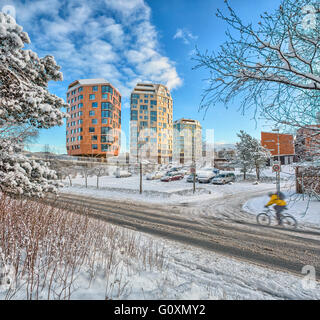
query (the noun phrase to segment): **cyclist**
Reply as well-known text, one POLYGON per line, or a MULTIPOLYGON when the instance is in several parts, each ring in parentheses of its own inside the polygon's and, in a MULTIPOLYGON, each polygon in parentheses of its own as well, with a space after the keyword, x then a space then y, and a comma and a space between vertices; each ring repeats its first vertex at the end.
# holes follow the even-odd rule
POLYGON ((287 209, 287 203, 286 203, 284 194, 281 192, 277 193, 269 193, 268 196, 270 197, 270 201, 264 206, 267 208, 270 206, 275 205, 274 207, 276 214, 276 215, 278 222, 279 225, 282 225, 281 217, 282 215, 281 213, 285 210, 287 209))

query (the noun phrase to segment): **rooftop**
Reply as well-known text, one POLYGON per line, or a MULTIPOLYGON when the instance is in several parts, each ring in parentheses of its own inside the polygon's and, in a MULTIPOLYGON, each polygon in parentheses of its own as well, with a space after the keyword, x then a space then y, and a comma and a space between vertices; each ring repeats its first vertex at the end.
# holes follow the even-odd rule
POLYGON ((73 86, 80 85, 88 85, 101 84, 105 84, 109 83, 109 82, 102 78, 98 79, 80 79, 75 81, 70 84, 68 88, 75 87, 73 86))

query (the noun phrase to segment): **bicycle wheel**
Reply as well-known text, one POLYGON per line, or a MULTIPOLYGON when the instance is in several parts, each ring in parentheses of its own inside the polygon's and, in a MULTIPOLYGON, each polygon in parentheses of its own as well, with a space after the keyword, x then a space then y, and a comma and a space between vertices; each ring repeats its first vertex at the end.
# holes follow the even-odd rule
POLYGON ((281 218, 282 225, 285 227, 293 229, 297 228, 298 223, 297 222, 295 218, 291 216, 285 216, 281 218))
POLYGON ((261 225, 269 226, 271 223, 271 219, 269 215, 265 213, 262 213, 257 216, 257 223, 261 225))

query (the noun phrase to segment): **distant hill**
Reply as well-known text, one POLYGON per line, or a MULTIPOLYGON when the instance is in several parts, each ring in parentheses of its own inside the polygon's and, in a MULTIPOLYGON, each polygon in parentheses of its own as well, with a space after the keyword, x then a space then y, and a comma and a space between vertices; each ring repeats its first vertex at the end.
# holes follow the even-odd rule
POLYGON ((234 149, 236 148, 235 144, 215 144, 215 146, 214 147, 216 151, 219 151, 225 149, 234 149))

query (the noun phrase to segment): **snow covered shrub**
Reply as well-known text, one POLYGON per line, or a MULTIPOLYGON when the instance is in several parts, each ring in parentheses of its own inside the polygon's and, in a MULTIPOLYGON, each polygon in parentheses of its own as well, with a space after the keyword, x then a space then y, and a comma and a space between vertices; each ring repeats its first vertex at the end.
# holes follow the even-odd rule
POLYGON ((60 69, 51 55, 40 59, 32 50, 23 50, 24 45, 31 43, 28 34, 22 31, 22 27, 16 24, 12 17, 0 12, 0 185, 2 190, 33 196, 41 196, 44 192, 55 191, 56 183, 50 180, 56 178, 54 173, 48 167, 46 163, 31 161, 21 154, 22 147, 20 138, 12 134, 8 128, 15 126, 26 126, 38 129, 47 128, 63 124, 64 113, 60 109, 67 106, 62 99, 50 93, 47 88, 49 80, 58 81, 63 79, 60 69))
POLYGON ((14 281, 10 282, 10 286, 0 287, 0 299, 63 299, 82 298, 84 294, 88 295, 88 289, 97 290, 93 298, 105 299, 106 296, 113 299, 124 297, 130 290, 129 281, 130 275, 143 271, 162 270, 164 264, 163 251, 150 241, 143 241, 135 234, 129 230, 116 227, 100 220, 89 218, 85 211, 80 208, 55 208, 46 204, 27 199, 21 200, 15 200, 0 194, 0 269, 2 263, 10 270, 14 270, 14 281))

